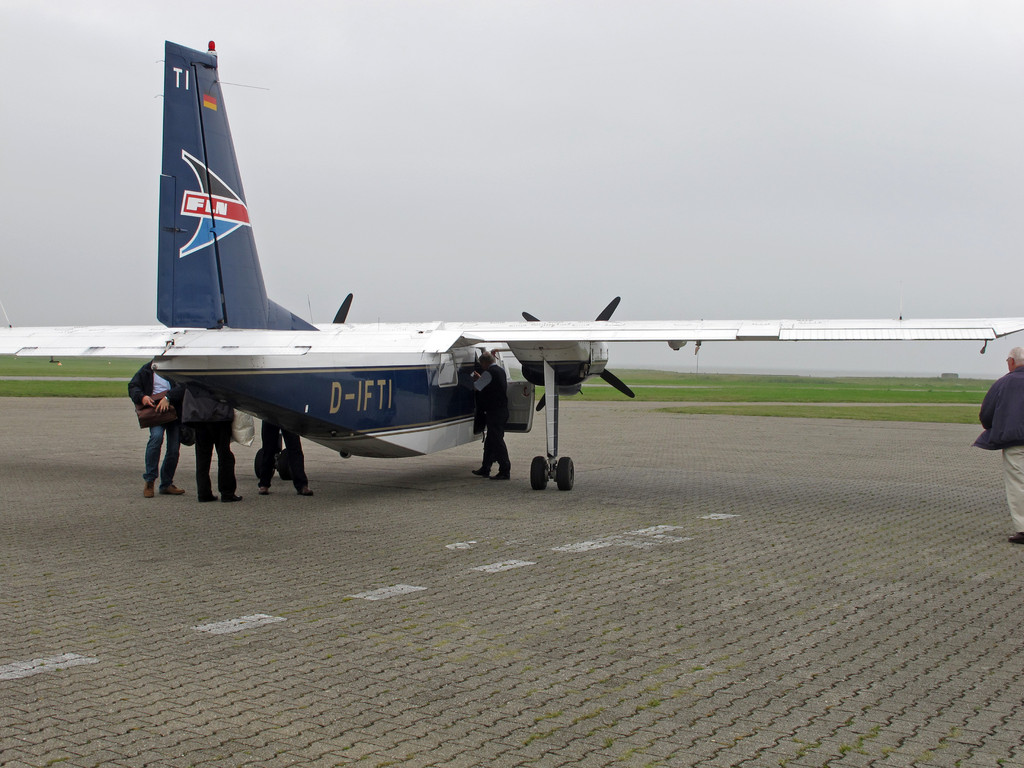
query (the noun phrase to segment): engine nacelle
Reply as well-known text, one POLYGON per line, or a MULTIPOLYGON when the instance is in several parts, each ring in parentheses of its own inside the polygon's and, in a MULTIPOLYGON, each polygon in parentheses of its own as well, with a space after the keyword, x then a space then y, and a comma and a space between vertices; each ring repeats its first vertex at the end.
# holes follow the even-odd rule
POLYGON ((562 344, 554 343, 539 347, 534 345, 524 346, 509 344, 511 350, 521 364, 523 376, 528 381, 539 386, 544 386, 544 362, 549 363, 553 369, 560 394, 577 394, 583 382, 590 377, 598 376, 604 371, 608 358, 608 348, 605 342, 567 342, 562 344))

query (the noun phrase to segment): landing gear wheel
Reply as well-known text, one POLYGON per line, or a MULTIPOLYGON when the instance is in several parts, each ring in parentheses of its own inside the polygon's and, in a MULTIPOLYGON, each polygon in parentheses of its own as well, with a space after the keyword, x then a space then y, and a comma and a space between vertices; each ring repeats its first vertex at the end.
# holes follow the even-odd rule
POLYGON ((532 490, 544 490, 548 482, 548 464, 546 458, 542 456, 536 456, 532 461, 530 471, 530 479, 532 490))
POLYGON ((292 478, 290 467, 288 460, 288 452, 286 448, 277 454, 276 461, 276 465, 278 473, 281 479, 285 481, 290 481, 292 478))
POLYGON ((563 491, 567 491, 572 489, 574 482, 574 466, 570 457, 563 457, 558 460, 556 467, 556 475, 555 477, 558 489, 563 491))

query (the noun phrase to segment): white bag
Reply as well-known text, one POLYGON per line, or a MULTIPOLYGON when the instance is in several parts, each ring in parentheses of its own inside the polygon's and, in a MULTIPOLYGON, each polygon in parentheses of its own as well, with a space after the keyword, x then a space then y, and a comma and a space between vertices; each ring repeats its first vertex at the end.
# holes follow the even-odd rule
POLYGON ((252 415, 242 411, 235 409, 232 424, 232 441, 242 445, 249 446, 253 444, 255 437, 254 419, 252 415))

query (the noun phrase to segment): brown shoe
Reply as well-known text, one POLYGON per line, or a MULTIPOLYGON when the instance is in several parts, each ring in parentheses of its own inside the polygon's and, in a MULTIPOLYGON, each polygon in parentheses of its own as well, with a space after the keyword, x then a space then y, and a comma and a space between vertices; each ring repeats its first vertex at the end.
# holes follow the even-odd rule
POLYGON ((145 498, 154 498, 154 487, 155 481, 146 481, 144 486, 144 490, 143 494, 145 498))
POLYGON ((170 486, 159 488, 159 493, 163 495, 181 495, 186 492, 172 484, 170 486))
POLYGON ((1018 532, 1011 536, 1008 540, 1009 542, 1017 544, 1024 544, 1024 532, 1018 532))

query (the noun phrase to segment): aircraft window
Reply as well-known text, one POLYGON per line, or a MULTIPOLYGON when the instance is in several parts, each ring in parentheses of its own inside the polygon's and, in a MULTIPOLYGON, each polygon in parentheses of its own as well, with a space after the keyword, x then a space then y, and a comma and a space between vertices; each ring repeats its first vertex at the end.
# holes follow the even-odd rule
POLYGON ((457 368, 453 355, 449 353, 441 354, 440 361, 437 370, 436 382, 439 387, 454 386, 457 382, 457 368))

